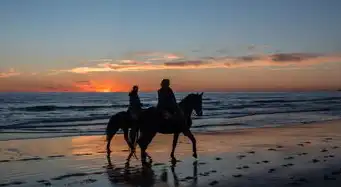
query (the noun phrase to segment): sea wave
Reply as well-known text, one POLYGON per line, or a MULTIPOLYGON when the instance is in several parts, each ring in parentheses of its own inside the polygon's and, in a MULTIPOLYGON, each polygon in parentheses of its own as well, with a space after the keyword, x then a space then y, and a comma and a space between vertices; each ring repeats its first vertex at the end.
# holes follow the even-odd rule
MULTIPOLYGON (((92 126, 103 125, 107 123, 96 123, 96 120, 108 120, 113 114, 98 114, 96 115, 92 115, 85 117, 58 118, 44 118, 26 121, 24 122, 19 122, 9 125, 4 126, 0 126, 0 129, 22 129, 42 127, 55 128, 72 126, 76 127, 87 126, 92 126), (77 123, 79 122, 88 122, 86 123, 77 123)), ((283 114, 298 113, 321 112, 337 111, 341 111, 341 106, 336 106, 334 107, 328 107, 297 109, 293 108, 279 109, 273 108, 275 109, 268 108, 268 110, 262 111, 248 111, 250 110, 242 111, 223 111, 219 109, 215 111, 211 110, 213 112, 206 112, 204 116, 198 117, 194 116, 193 120, 207 119, 222 118, 229 119, 242 118, 250 116, 261 115, 283 114)), ((211 111, 206 109, 203 111, 211 111)))
POLYGON ((113 104, 115 105, 98 105, 100 106, 92 105, 74 105, 66 106, 48 105, 29 106, 27 107, 11 107, 10 110, 13 111, 20 111, 39 112, 49 111, 64 110, 85 111, 86 110, 94 110, 102 108, 126 108, 129 106, 127 105, 113 104))
POLYGON ((0 129, 8 129, 17 128, 28 125, 34 124, 38 124, 55 123, 78 122, 87 121, 91 121, 104 119, 108 119, 112 116, 110 115, 97 115, 99 116, 84 117, 66 118, 55 118, 37 119, 29 121, 21 122, 10 125, 4 126, 0 126, 0 129))
POLYGON ((303 102, 308 102, 325 101, 334 101, 332 100, 340 101, 341 99, 341 97, 325 97, 327 98, 322 98, 306 99, 271 99, 257 100, 251 101, 254 103, 286 103, 303 102))

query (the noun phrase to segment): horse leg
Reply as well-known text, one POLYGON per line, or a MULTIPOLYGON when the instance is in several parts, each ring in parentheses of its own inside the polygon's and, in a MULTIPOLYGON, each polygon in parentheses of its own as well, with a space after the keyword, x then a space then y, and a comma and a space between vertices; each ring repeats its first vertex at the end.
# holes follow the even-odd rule
POLYGON ((110 146, 112 138, 113 138, 119 129, 120 128, 111 128, 109 129, 108 127, 106 134, 107 132, 106 138, 107 144, 106 148, 107 150, 107 154, 110 154, 111 152, 110 146))
POLYGON ((171 155, 170 155, 172 160, 176 160, 175 156, 174 155, 175 149, 177 145, 179 134, 180 133, 174 133, 172 146, 172 150, 171 155))
POLYGON ((142 133, 142 134, 139 138, 137 142, 141 150, 141 161, 144 165, 146 162, 146 160, 147 154, 150 159, 150 156, 146 153, 146 150, 148 146, 156 134, 157 133, 142 133))
POLYGON ((127 128, 125 128, 123 129, 124 133, 124 138, 129 147, 129 148, 131 152, 135 150, 132 150, 135 148, 133 146, 129 139, 129 129, 127 128))
POLYGON ((190 130, 185 130, 187 131, 183 132, 185 136, 186 136, 190 139, 192 143, 193 157, 196 158, 197 158, 197 153, 196 144, 196 140, 194 136, 190 130))
POLYGON ((131 128, 131 129, 129 133, 129 137, 130 141, 134 148, 135 150, 136 145, 136 141, 138 137, 139 129, 135 127, 131 128))

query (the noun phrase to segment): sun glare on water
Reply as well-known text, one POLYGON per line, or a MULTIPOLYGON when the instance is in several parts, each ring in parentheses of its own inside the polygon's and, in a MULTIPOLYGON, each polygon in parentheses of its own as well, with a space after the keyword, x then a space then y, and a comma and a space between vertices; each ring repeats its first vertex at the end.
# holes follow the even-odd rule
POLYGON ((99 90, 98 92, 111 92, 111 89, 101 89, 103 90, 99 90))

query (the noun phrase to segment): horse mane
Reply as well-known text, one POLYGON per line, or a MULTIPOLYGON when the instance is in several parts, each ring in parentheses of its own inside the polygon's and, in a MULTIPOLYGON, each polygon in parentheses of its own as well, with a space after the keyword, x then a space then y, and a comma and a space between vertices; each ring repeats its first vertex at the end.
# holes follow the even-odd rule
POLYGON ((184 98, 180 101, 179 105, 181 105, 193 98, 196 94, 197 95, 198 94, 191 93, 189 94, 184 98))

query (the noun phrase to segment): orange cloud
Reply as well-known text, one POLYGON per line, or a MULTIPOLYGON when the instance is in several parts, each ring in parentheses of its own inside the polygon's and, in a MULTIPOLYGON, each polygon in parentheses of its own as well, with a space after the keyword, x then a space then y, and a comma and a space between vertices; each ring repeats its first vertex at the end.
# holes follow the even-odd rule
POLYGON ((7 72, 0 72, 0 78, 6 78, 20 75, 22 73, 16 72, 14 68, 10 68, 7 72))
POLYGON ((276 66, 299 65, 309 65, 318 63, 335 62, 341 62, 341 54, 323 54, 301 53, 275 53, 277 54, 263 55, 258 55, 242 56, 234 57, 230 56, 220 57, 203 57, 198 59, 194 59, 172 60, 160 62, 140 61, 133 59, 117 61, 116 63, 100 63, 93 67, 77 67, 72 69, 66 70, 61 70, 58 72, 86 73, 93 72, 105 72, 116 71, 120 72, 127 71, 148 71, 152 70, 175 69, 198 69, 221 68, 255 67, 256 66, 276 66))

